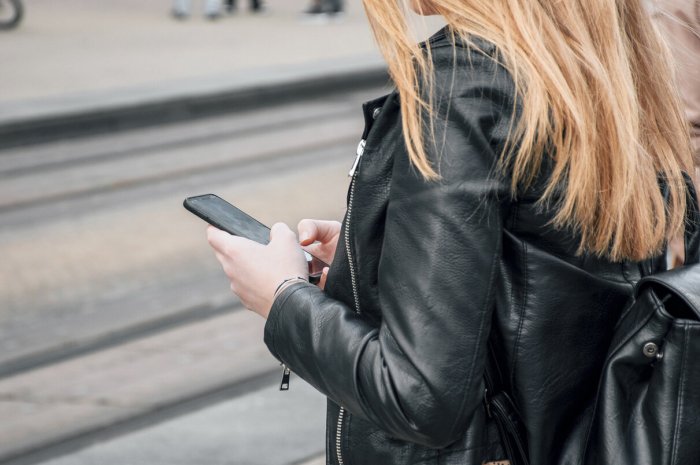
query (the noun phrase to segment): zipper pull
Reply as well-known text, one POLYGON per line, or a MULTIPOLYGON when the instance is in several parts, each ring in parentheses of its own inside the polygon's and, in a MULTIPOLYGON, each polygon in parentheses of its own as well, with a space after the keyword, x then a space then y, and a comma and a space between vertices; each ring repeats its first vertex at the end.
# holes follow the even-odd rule
POLYGON ((355 160, 348 174, 349 177, 352 177, 355 173, 359 164, 360 158, 362 157, 364 150, 366 142, 366 140, 365 139, 361 139, 358 145, 357 150, 357 155, 355 160))
POLYGON ((281 383, 280 387, 280 391, 285 391, 289 390, 290 377, 291 371, 286 365, 282 364, 283 370, 283 374, 281 383))

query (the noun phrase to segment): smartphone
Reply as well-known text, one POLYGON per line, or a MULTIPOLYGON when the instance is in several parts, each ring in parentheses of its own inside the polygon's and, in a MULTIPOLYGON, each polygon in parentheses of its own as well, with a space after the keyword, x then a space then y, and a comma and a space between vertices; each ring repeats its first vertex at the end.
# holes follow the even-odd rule
MULTIPOLYGON (((213 194, 205 194, 186 198, 183 203, 185 208, 211 225, 231 234, 249 239, 264 245, 269 244, 270 228, 260 222, 228 202, 213 194)), ((315 284, 319 282, 321 277, 323 268, 329 265, 304 250, 308 265, 309 281, 315 284)))

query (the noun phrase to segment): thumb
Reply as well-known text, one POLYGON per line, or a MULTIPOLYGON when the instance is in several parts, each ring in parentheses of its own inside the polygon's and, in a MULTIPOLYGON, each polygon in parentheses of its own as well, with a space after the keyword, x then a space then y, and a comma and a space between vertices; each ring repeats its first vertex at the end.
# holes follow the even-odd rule
POLYGON ((300 235, 300 242, 302 246, 309 245, 316 241, 323 243, 330 242, 336 238, 341 228, 341 224, 337 221, 305 219, 299 222, 298 228, 300 235), (304 234, 310 234, 307 236, 304 234))
POLYGON ((299 241, 302 246, 308 245, 313 243, 317 238, 318 233, 317 226, 315 221, 310 219, 304 219, 299 222, 297 227, 299 234, 299 241))

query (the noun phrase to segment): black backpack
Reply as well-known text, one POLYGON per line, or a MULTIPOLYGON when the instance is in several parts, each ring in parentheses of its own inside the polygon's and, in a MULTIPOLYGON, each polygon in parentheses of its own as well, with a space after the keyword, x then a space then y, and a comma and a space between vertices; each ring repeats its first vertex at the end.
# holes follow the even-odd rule
MULTIPOLYGON (((685 240, 686 257, 685 265, 679 268, 643 276, 636 285, 633 295, 618 321, 601 375, 592 415, 585 437, 577 438, 580 447, 578 460, 570 465, 700 465, 700 215, 695 191, 688 177, 688 207, 685 240)), ((493 359, 486 374, 487 388, 486 403, 498 426, 505 452, 512 465, 529 465, 526 436, 515 407, 507 394, 497 388, 494 378, 493 359), (488 389, 497 394, 489 397, 488 389)))

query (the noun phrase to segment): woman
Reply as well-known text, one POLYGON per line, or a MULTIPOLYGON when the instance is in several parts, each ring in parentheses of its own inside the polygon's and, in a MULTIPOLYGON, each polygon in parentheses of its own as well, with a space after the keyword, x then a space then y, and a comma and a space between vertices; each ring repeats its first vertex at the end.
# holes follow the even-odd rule
POLYGON ((267 247, 209 228, 208 236, 235 292, 246 306, 266 318, 265 340, 273 355, 328 397, 327 456, 328 464, 483 464, 507 459, 486 399, 484 373, 488 359, 517 408, 528 439, 530 464, 578 463, 577 449, 587 426, 588 409, 615 321, 643 266, 659 264, 667 238, 682 231, 686 197, 681 174, 691 168, 690 140, 668 74, 666 55, 639 1, 577 0, 421 0, 410 5, 421 14, 441 14, 449 25, 421 46, 412 42, 404 13, 409 6, 397 0, 364 0, 365 8, 397 89, 389 95, 364 104, 366 128, 353 171, 343 227, 336 223, 305 220, 299 224, 301 243, 322 259, 332 260, 324 291, 306 282, 306 266, 296 237, 285 225, 275 224, 267 247), (658 181, 668 186, 666 201, 658 181))

